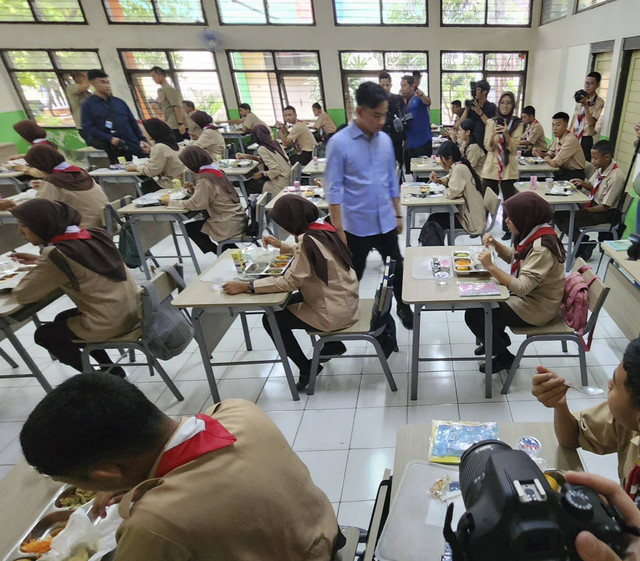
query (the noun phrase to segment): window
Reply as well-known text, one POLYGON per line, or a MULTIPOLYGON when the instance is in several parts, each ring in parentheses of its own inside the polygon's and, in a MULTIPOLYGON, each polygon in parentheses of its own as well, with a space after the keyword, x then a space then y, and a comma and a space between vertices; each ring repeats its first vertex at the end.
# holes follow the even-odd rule
POLYGON ((378 74, 383 71, 387 71, 391 76, 393 93, 398 93, 400 85, 401 77, 416 70, 422 72, 421 89, 428 94, 428 60, 427 53, 423 51, 399 52, 382 52, 340 51, 340 57, 343 91, 346 113, 349 119, 355 117, 355 110, 356 106, 355 93, 360 84, 366 81, 372 81, 378 84, 378 74))
POLYGON ((324 98, 318 53, 314 51, 297 51, 293 52, 283 51, 230 51, 229 56, 235 84, 238 103, 248 103, 256 115, 268 124, 283 120, 283 111, 285 106, 290 105, 296 108, 298 119, 311 120, 315 118, 312 111, 312 103, 317 102, 324 106, 324 98))
POLYGON ((102 67, 97 51, 63 50, 6 50, 2 52, 3 61, 29 118, 34 119, 42 126, 53 127, 75 127, 65 92, 65 88, 71 81, 70 72, 102 67))
POLYGON ((178 91, 182 99, 193 101, 197 109, 207 112, 217 121, 226 120, 228 117, 214 57, 211 52, 202 50, 196 51, 142 50, 119 50, 126 76, 139 114, 145 119, 153 117, 163 118, 158 98, 158 86, 151 77, 150 70, 154 65, 165 69, 169 81, 178 91))
POLYGON ((567 16, 569 12, 569 0, 542 0, 541 21, 541 25, 544 24, 561 19, 567 16))
POLYGON ((0 3, 0 22, 26 22, 49 23, 87 23, 78 0, 2 0, 0 3))
POLYGON ((219 17, 222 24, 266 24, 289 25, 315 25, 312 0, 217 0, 219 17))
POLYGON ((103 0, 103 4, 110 23, 152 23, 175 24, 191 24, 196 25, 206 23, 201 0, 103 0))
POLYGON ((516 26, 531 26, 532 0, 441 0, 441 12, 442 24, 457 26, 463 25, 516 26))
POLYGON ((608 94, 613 56, 613 51, 608 51, 602 52, 593 55, 592 62, 592 70, 601 73, 601 79, 600 86, 597 93, 600 97, 606 101, 608 94))
POLYGON ((427 13, 426 0, 333 0, 336 24, 343 25, 427 25, 427 13))
POLYGON ((491 89, 488 96, 489 100, 497 104, 500 95, 505 91, 510 91, 514 93, 517 102, 516 113, 520 114, 524 95, 527 59, 527 52, 442 52, 441 101, 442 124, 451 124, 454 120, 451 110, 451 101, 458 99, 463 103, 471 98, 470 82, 485 79, 489 82, 491 89))
POLYGON ((578 12, 609 2, 614 0, 578 0, 578 3, 577 7, 576 12, 578 12))

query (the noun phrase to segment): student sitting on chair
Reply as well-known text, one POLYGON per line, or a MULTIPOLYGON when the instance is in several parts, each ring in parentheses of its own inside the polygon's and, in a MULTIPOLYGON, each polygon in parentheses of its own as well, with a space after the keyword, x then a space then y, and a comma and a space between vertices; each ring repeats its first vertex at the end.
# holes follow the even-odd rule
MULTIPOLYGON (((25 160, 28 165, 21 167, 22 171, 31 176, 37 178, 31 182, 31 187, 36 190, 36 197, 53 200, 65 203, 77 210, 82 217, 81 228, 103 228, 103 209, 109 202, 103 190, 84 169, 77 167, 66 162, 64 156, 54 148, 44 144, 39 144, 31 147, 25 156, 25 160)), ((16 206, 16 203, 10 200, 0 200, 0 210, 7 210, 16 206)))
MULTIPOLYGON (((197 175, 194 186, 187 185, 187 190, 193 195, 190 199, 182 200, 170 200, 168 196, 162 197, 161 202, 171 208, 179 208, 191 211, 206 211, 208 218, 192 221, 185 224, 189 237, 200 249, 204 253, 217 251, 217 242, 229 239, 242 237, 246 231, 248 216, 240 201, 238 193, 225 174, 220 170, 206 151, 196 146, 188 146, 181 152, 179 157, 186 167, 197 175)), ((226 247, 233 248, 234 244, 226 247)))
POLYGON ((47 134, 45 129, 37 124, 36 121, 26 119, 13 124, 13 129, 27 142, 32 145, 45 144, 57 150, 57 146, 46 138, 47 134))
POLYGON ((533 155, 533 149, 538 148, 544 151, 547 147, 545 134, 542 125, 535 117, 535 108, 532 106, 526 106, 522 111, 522 119, 526 127, 521 139, 519 148, 523 151, 523 156, 529 157, 533 155))
POLYGON ((475 135, 475 127, 474 122, 470 119, 466 119, 459 124, 457 136, 453 141, 457 143, 464 158, 468 160, 475 173, 480 177, 481 176, 486 156, 484 149, 480 145, 475 135))
POLYGON ((542 366, 537 366, 537 373, 533 377, 532 393, 543 405, 554 410, 554 428, 560 446, 574 450, 578 448, 600 455, 618 453, 618 472, 620 483, 629 495, 637 502, 640 497, 640 339, 636 338, 627 345, 622 360, 615 369, 608 383, 608 396, 606 400, 595 406, 579 412, 571 413, 567 404, 566 395, 569 388, 564 385, 565 379, 554 372, 542 366))
MULTIPOLYGON (((271 236, 263 237, 265 246, 271 245, 280 249, 281 253, 295 255, 292 264, 282 276, 265 278, 250 282, 236 281, 224 283, 223 288, 226 294, 288 292, 299 291, 290 298, 287 309, 275 313, 276 319, 288 357, 296 364, 300 372, 299 381, 296 387, 301 391, 308 385, 310 377, 311 360, 306 357, 293 333, 294 329, 325 331, 333 331, 347 328, 355 323, 358 307, 358 281, 352 264, 350 251, 330 224, 319 218, 319 212, 316 205, 297 195, 286 195, 276 200, 270 217, 288 232, 298 237, 298 245, 289 245, 271 236)), ((324 345, 321 356, 334 356, 347 352, 343 342, 330 342, 324 345)), ((262 324, 273 339, 271 329, 265 314, 262 324)))
POLYGON ((278 130, 279 137, 284 147, 288 147, 293 146, 297 153, 290 158, 292 164, 298 162, 304 167, 312 160, 314 147, 317 143, 313 134, 303 121, 298 120, 296 109, 291 106, 284 107, 284 118, 287 123, 292 125, 290 131, 284 123, 276 122, 275 126, 278 130))
POLYGON ((573 132, 568 128, 569 122, 569 114, 562 112, 557 112, 552 119, 552 131, 555 138, 547 152, 539 148, 534 148, 532 152, 534 156, 543 158, 546 163, 559 169, 554 172, 554 179, 559 180, 584 179, 586 161, 579 141, 573 132))
POLYGON ((202 111, 195 111, 189 115, 191 119, 201 130, 190 135, 196 141, 192 144, 206 150, 214 161, 224 158, 224 155, 226 146, 225 141, 222 135, 213 125, 213 120, 210 115, 202 111))
MULTIPOLYGON (((65 203, 42 199, 31 199, 9 210, 18 220, 19 231, 23 238, 34 245, 45 245, 40 256, 22 253, 12 256, 21 263, 36 265, 12 291, 18 302, 23 305, 37 301, 60 288, 78 306, 58 314, 52 322, 41 325, 35 330, 34 341, 63 363, 82 373, 81 344, 75 341, 101 342, 130 333, 139 327, 140 315, 140 300, 137 286, 127 269, 119 252, 108 233, 100 228, 85 229, 80 227, 81 215, 65 203)), ((90 353, 102 365, 112 364, 105 350, 95 350, 90 353)), ((113 374, 124 377, 124 371, 120 366, 101 367, 113 374)))
MULTIPOLYGON (((552 219, 552 209, 548 202, 534 192, 524 192, 513 196, 503 203, 507 226, 513 235, 515 248, 508 248, 496 240, 489 232, 483 236, 483 245, 494 247, 500 259, 511 264, 511 275, 505 272, 492 262, 490 252, 486 250, 479 254, 479 259, 485 269, 501 284, 509 288, 510 296, 506 302, 500 302, 497 308, 492 308, 493 324, 493 373, 510 369, 515 357, 507 348, 511 342, 505 330, 507 326, 525 327, 546 325, 558 315, 563 295, 565 277, 563 264, 567 254, 550 223, 552 219)), ((483 344, 475 350, 475 355, 484 355, 485 349, 484 309, 479 308, 466 310, 465 321, 472 332, 483 344)), ((485 365, 481 364, 480 371, 484 372, 485 365)))
MULTIPOLYGON (((587 182, 580 179, 572 179, 571 183, 581 188, 589 191, 591 200, 580 210, 575 213, 573 241, 576 242, 579 237, 581 228, 614 222, 616 216, 618 202, 623 193, 625 177, 621 170, 613 159, 613 147, 609 141, 598 141, 591 150, 591 162, 597 169, 587 182)), ((566 211, 554 212, 554 221, 563 234, 569 233, 570 212, 566 211)), ((591 241, 581 243, 576 256, 589 260, 597 242, 591 241)))
POLYGON ((20 441, 27 462, 40 472, 60 481, 89 490, 99 491, 92 510, 94 517, 106 516, 106 507, 117 508, 123 519, 116 533, 117 561, 283 561, 328 561, 345 542, 329 499, 313 482, 308 469, 291 448, 278 428, 258 406, 241 398, 224 400, 200 414, 176 420, 165 415, 134 384, 102 374, 75 376, 54 389, 35 408, 21 430, 20 441))

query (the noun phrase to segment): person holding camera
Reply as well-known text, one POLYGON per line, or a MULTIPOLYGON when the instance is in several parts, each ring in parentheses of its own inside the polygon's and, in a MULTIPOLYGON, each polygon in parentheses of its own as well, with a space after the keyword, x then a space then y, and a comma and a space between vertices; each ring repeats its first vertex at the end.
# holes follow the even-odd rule
POLYGON ((386 91, 388 98, 388 109, 386 122, 383 131, 389 135, 392 141, 393 145, 396 162, 402 167, 403 163, 403 147, 404 133, 402 129, 398 131, 394 125, 394 121, 398 116, 402 114, 402 109, 404 102, 402 95, 391 93, 392 81, 390 74, 383 70, 378 76, 378 84, 386 91))
POLYGON ((547 147, 545 134, 542 125, 535 117, 535 108, 532 106, 527 106, 522 111, 522 120, 525 125, 525 129, 518 148, 523 151, 523 156, 532 156, 534 147, 545 151, 547 147))
POLYGON ((538 148, 533 148, 533 155, 537 157, 542 157, 546 163, 559 169, 554 172, 553 176, 555 180, 559 180, 584 179, 586 161, 580 144, 576 136, 569 128, 569 115, 564 112, 559 112, 552 116, 552 132, 554 136, 554 140, 549 148, 547 152, 538 148))
POLYGON ((600 126, 598 122, 603 112, 605 101, 597 95, 596 91, 600 85, 601 78, 601 74, 597 72, 592 72, 587 75, 584 84, 584 88, 575 92, 574 97, 576 105, 570 125, 571 129, 580 142, 586 161, 591 161, 591 149, 594 143, 594 137, 598 135, 600 126))
POLYGON ((461 122, 468 118, 473 119, 475 136, 478 140, 484 139, 486 126, 489 120, 495 116, 497 112, 497 105, 487 100, 490 89, 490 84, 485 79, 480 81, 471 83, 472 87, 472 100, 465 100, 465 108, 459 120, 461 122))
POLYGON ((410 75, 404 75, 401 80, 400 92, 404 101, 402 112, 406 138, 405 165, 406 173, 410 173, 410 164, 412 158, 432 155, 432 138, 429 109, 431 102, 430 98, 420 89, 415 84, 414 77, 410 75))

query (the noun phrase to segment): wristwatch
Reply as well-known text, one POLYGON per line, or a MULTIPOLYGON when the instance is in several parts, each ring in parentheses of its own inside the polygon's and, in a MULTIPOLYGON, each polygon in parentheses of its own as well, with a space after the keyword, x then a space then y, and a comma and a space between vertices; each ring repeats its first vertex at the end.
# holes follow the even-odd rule
POLYGON ((248 284, 249 292, 251 293, 255 293, 254 284, 254 280, 252 279, 253 280, 249 280, 248 284))
POLYGON ((183 126, 184 123, 180 122, 178 124, 179 126, 183 126))

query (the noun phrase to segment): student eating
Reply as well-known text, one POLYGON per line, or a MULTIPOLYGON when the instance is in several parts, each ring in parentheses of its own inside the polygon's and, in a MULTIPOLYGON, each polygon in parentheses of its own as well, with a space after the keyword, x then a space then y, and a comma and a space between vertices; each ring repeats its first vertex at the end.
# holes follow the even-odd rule
POLYGON ((32 145, 45 144, 57 150, 57 145, 47 139, 47 133, 45 129, 37 124, 36 121, 25 119, 13 124, 13 128, 18 135, 30 144, 32 145))
POLYGON ((204 111, 195 111, 190 114, 190 118, 193 122, 200 130, 191 133, 191 136, 194 141, 193 144, 207 151, 214 161, 224 158, 226 145, 223 135, 214 127, 212 117, 204 111))
POLYGON ((546 152, 539 148, 533 148, 533 156, 542 157, 546 163, 559 169, 554 172, 554 179, 558 180, 585 179, 585 170, 586 160, 581 146, 579 141, 573 132, 568 128, 569 122, 569 115, 564 112, 559 112, 553 115, 552 122, 552 132, 554 136, 554 140, 549 148, 546 152))

